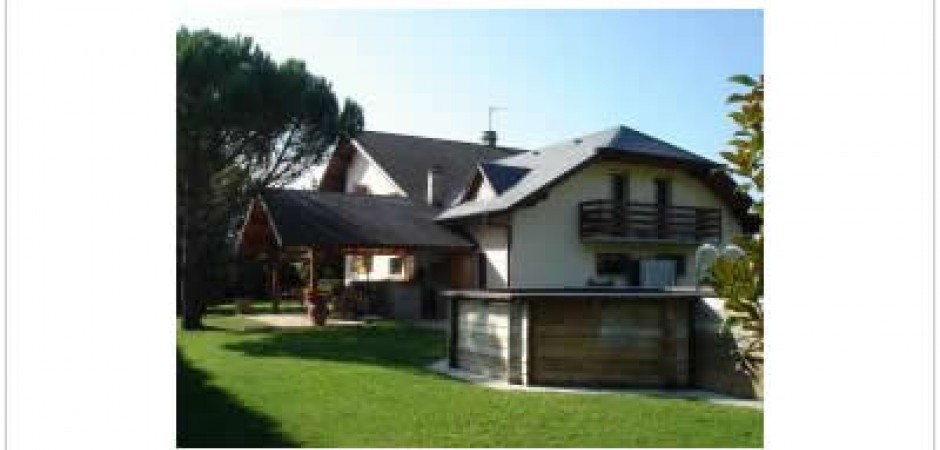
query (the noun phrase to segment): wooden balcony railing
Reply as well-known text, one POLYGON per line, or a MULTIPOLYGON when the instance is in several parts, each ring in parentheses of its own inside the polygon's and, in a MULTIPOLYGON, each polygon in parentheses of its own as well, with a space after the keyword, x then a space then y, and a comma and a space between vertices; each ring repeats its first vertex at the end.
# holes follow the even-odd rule
POLYGON ((579 204, 579 227, 582 240, 612 241, 647 240, 657 240, 691 242, 700 242, 721 239, 721 211, 717 208, 707 208, 684 206, 668 206, 646 203, 618 203, 612 200, 590 200, 579 204))

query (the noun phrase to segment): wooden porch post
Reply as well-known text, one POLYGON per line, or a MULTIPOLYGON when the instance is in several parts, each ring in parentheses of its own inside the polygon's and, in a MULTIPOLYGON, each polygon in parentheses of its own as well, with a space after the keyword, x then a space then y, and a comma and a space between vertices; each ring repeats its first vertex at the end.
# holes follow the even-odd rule
POLYGON ((273 254, 272 259, 271 288, 271 293, 270 295, 272 303, 272 313, 279 313, 280 290, 279 281, 279 271, 281 264, 281 258, 280 251, 276 250, 273 254))
POLYGON ((317 257, 316 252, 314 247, 309 247, 309 258, 310 262, 309 273, 309 277, 308 288, 311 290, 315 290, 317 287, 316 272, 317 257))
POLYGON ((308 251, 308 255, 310 263, 310 269, 307 295, 308 303, 307 301, 308 315, 315 325, 325 325, 327 312, 325 298, 321 298, 318 289, 318 285, 316 271, 316 267, 319 260, 320 256, 315 247, 311 246, 308 251))

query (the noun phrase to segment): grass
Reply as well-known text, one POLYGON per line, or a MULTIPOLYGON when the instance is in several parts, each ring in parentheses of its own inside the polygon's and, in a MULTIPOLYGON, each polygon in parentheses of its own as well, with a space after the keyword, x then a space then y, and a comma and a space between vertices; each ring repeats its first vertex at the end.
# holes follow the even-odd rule
POLYGON ((385 322, 369 328, 337 328, 272 331, 257 326, 251 321, 234 315, 212 315, 206 320, 208 331, 178 332, 177 441, 181 447, 762 447, 763 414, 759 411, 696 401, 610 394, 590 395, 497 391, 446 378, 423 369, 429 363, 444 356, 444 334, 385 322))

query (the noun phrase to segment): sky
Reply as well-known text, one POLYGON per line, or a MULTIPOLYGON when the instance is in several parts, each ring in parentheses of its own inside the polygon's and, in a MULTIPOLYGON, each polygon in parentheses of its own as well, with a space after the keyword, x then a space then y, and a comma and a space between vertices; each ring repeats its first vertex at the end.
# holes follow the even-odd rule
POLYGON ((501 145, 531 149, 618 125, 626 125, 715 160, 735 128, 726 115, 731 110, 724 99, 737 88, 726 80, 735 73, 758 74, 763 72, 763 12, 756 10, 448 10, 426 11, 378 10, 226 10, 188 9, 179 12, 180 25, 193 29, 208 28, 226 35, 249 35, 277 60, 296 58, 306 61, 309 72, 330 79, 338 96, 356 99, 365 109, 366 129, 465 141, 478 142, 487 126, 489 106, 504 108, 495 113, 494 124, 501 145))

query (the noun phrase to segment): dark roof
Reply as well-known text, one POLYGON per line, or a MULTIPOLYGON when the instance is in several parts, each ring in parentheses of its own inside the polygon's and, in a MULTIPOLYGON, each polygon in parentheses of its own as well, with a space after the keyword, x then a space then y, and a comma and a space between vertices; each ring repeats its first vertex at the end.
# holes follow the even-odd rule
POLYGON ((441 190, 438 198, 447 206, 461 192, 472 177, 480 163, 510 156, 523 152, 523 150, 504 147, 490 147, 485 145, 432 138, 419 137, 372 131, 365 131, 355 138, 369 154, 410 197, 418 201, 427 201, 427 182, 428 170, 437 165, 441 170, 440 175, 435 181, 441 190))
POLYGON ((459 219, 484 214, 501 213, 525 204, 587 165, 605 158, 613 158, 681 168, 697 174, 724 200, 729 203, 738 217, 745 221, 751 202, 748 196, 737 191, 735 182, 725 175, 711 175, 714 170, 721 167, 718 163, 651 136, 621 125, 557 143, 531 151, 498 160, 498 165, 527 168, 531 171, 493 199, 468 201, 447 209, 438 216, 439 220, 459 219))
POLYGON ((523 177, 530 172, 529 168, 510 166, 494 163, 485 163, 480 166, 492 188, 495 190, 497 195, 501 194, 514 185, 523 177))
POLYGON ((626 126, 620 125, 614 127, 555 144, 542 150, 550 151, 560 148, 569 148, 573 146, 579 146, 603 150, 611 150, 624 152, 705 165, 717 165, 717 163, 674 145, 626 126))
POLYGON ((440 247, 456 248, 473 247, 470 243, 433 221, 435 211, 427 206, 403 197, 365 195, 285 189, 271 189, 264 192, 261 197, 266 207, 282 246, 347 245, 353 246, 440 247))

